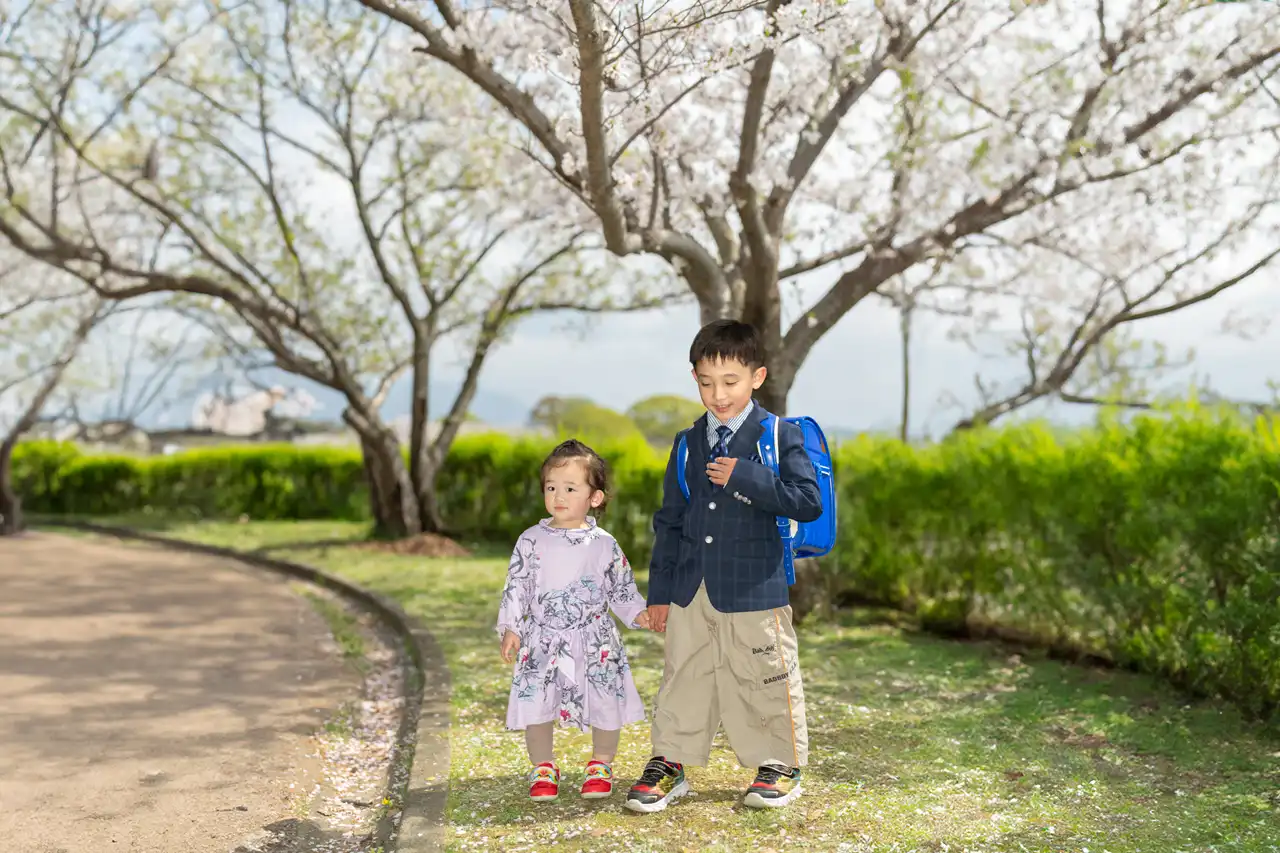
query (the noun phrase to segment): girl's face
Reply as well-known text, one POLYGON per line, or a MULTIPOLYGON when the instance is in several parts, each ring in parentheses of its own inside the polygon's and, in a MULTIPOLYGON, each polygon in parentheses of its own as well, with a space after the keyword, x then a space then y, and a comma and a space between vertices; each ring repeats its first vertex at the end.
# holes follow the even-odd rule
POLYGON ((603 493, 589 485, 586 464, 579 460, 568 460, 563 464, 548 471, 543 487, 546 511, 552 516, 554 527, 583 527, 589 510, 600 506, 604 499, 603 493))

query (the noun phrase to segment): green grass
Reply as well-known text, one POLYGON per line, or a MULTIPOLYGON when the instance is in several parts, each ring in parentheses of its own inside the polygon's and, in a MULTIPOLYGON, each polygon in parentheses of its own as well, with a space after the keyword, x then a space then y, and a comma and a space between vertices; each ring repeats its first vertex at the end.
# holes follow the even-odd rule
MULTIPOLYGON (((567 778, 560 802, 536 806, 526 799, 523 736, 503 729, 509 670, 499 659, 493 623, 506 562, 490 548, 484 556, 462 561, 438 561, 382 555, 331 544, 288 547, 272 553, 328 568, 393 597, 430 627, 445 650, 454 677, 449 850, 543 850, 722 851, 803 849, 825 851, 970 851, 1132 853, 1280 852, 1280 734, 1248 724, 1227 704, 1190 701, 1151 678, 1120 672, 1073 667, 992 644, 947 642, 853 612, 836 623, 804 626, 800 637, 812 745, 804 798, 782 813, 756 813, 739 806, 741 791, 752 776, 719 748, 710 767, 689 772, 697 796, 656 816, 634 816, 621 810, 621 793, 608 802, 585 803, 573 795, 590 748, 587 738, 575 732, 560 735, 556 751, 567 778)), ((359 525, 327 523, 151 524, 173 536, 248 549, 294 543, 360 540, 359 525)), ((626 633, 640 694, 651 703, 661 674, 662 644, 657 634, 626 633)), ((648 758, 647 727, 628 729, 615 767, 624 787, 648 758)))
POLYGON ((345 660, 361 673, 367 673, 369 665, 366 655, 365 637, 361 629, 358 618, 350 611, 327 595, 323 595, 299 584, 294 587, 295 591, 308 600, 316 611, 327 623, 331 633, 345 660))

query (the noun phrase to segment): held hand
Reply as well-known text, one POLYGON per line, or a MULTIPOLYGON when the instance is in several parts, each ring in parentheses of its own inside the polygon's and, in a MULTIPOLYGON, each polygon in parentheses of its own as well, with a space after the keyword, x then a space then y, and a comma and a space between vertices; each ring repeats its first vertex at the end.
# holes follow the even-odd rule
POLYGON ((650 628, 656 632, 663 633, 666 631, 666 627, 669 611, 669 605, 649 605, 647 614, 650 628))
POLYGON ((718 457, 707 465, 707 474, 712 483, 719 486, 723 486, 727 485, 735 466, 737 459, 732 457, 718 457))
POLYGON ((502 641, 500 650, 501 656, 504 662, 509 663, 513 662, 516 654, 519 650, 521 642, 520 637, 508 629, 505 634, 502 641))
POLYGON ((651 620, 648 611, 643 611, 635 618, 635 624, 637 628, 644 629, 651 629, 651 620))

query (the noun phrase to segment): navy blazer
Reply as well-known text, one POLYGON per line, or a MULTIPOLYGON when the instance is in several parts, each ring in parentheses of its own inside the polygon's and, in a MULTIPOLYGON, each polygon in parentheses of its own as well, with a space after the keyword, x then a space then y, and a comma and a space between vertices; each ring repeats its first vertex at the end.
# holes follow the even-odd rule
POLYGON ((679 436, 674 441, 664 477, 662 506, 654 515, 655 544, 650 564, 648 603, 652 605, 674 604, 686 608, 704 581, 710 602, 718 611, 730 613, 766 610, 789 605, 789 590, 784 569, 782 545, 775 518, 778 514, 802 522, 816 520, 824 510, 813 466, 805 450, 801 428, 784 421, 779 424, 778 446, 779 476, 761 462, 756 447, 767 412, 758 403, 729 444, 728 455, 738 460, 726 487, 714 486, 707 477, 706 467, 712 447, 706 442, 707 414, 684 432, 688 447, 686 478, 691 498, 686 502, 676 476, 676 452, 679 436))

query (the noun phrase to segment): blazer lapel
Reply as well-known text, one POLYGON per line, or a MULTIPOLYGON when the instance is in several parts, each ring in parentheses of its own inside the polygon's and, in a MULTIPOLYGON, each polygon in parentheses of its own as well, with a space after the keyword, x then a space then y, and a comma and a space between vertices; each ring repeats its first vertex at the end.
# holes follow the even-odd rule
POLYGON ((748 419, 739 429, 731 441, 729 447, 729 456, 744 458, 750 458, 756 455, 756 444, 763 431, 762 422, 767 413, 760 404, 756 403, 748 419))
POLYGON ((692 485, 696 479, 706 480, 706 466, 708 462, 707 431, 707 421, 708 415, 704 414, 696 420, 686 437, 686 443, 689 451, 686 472, 686 481, 692 485))

